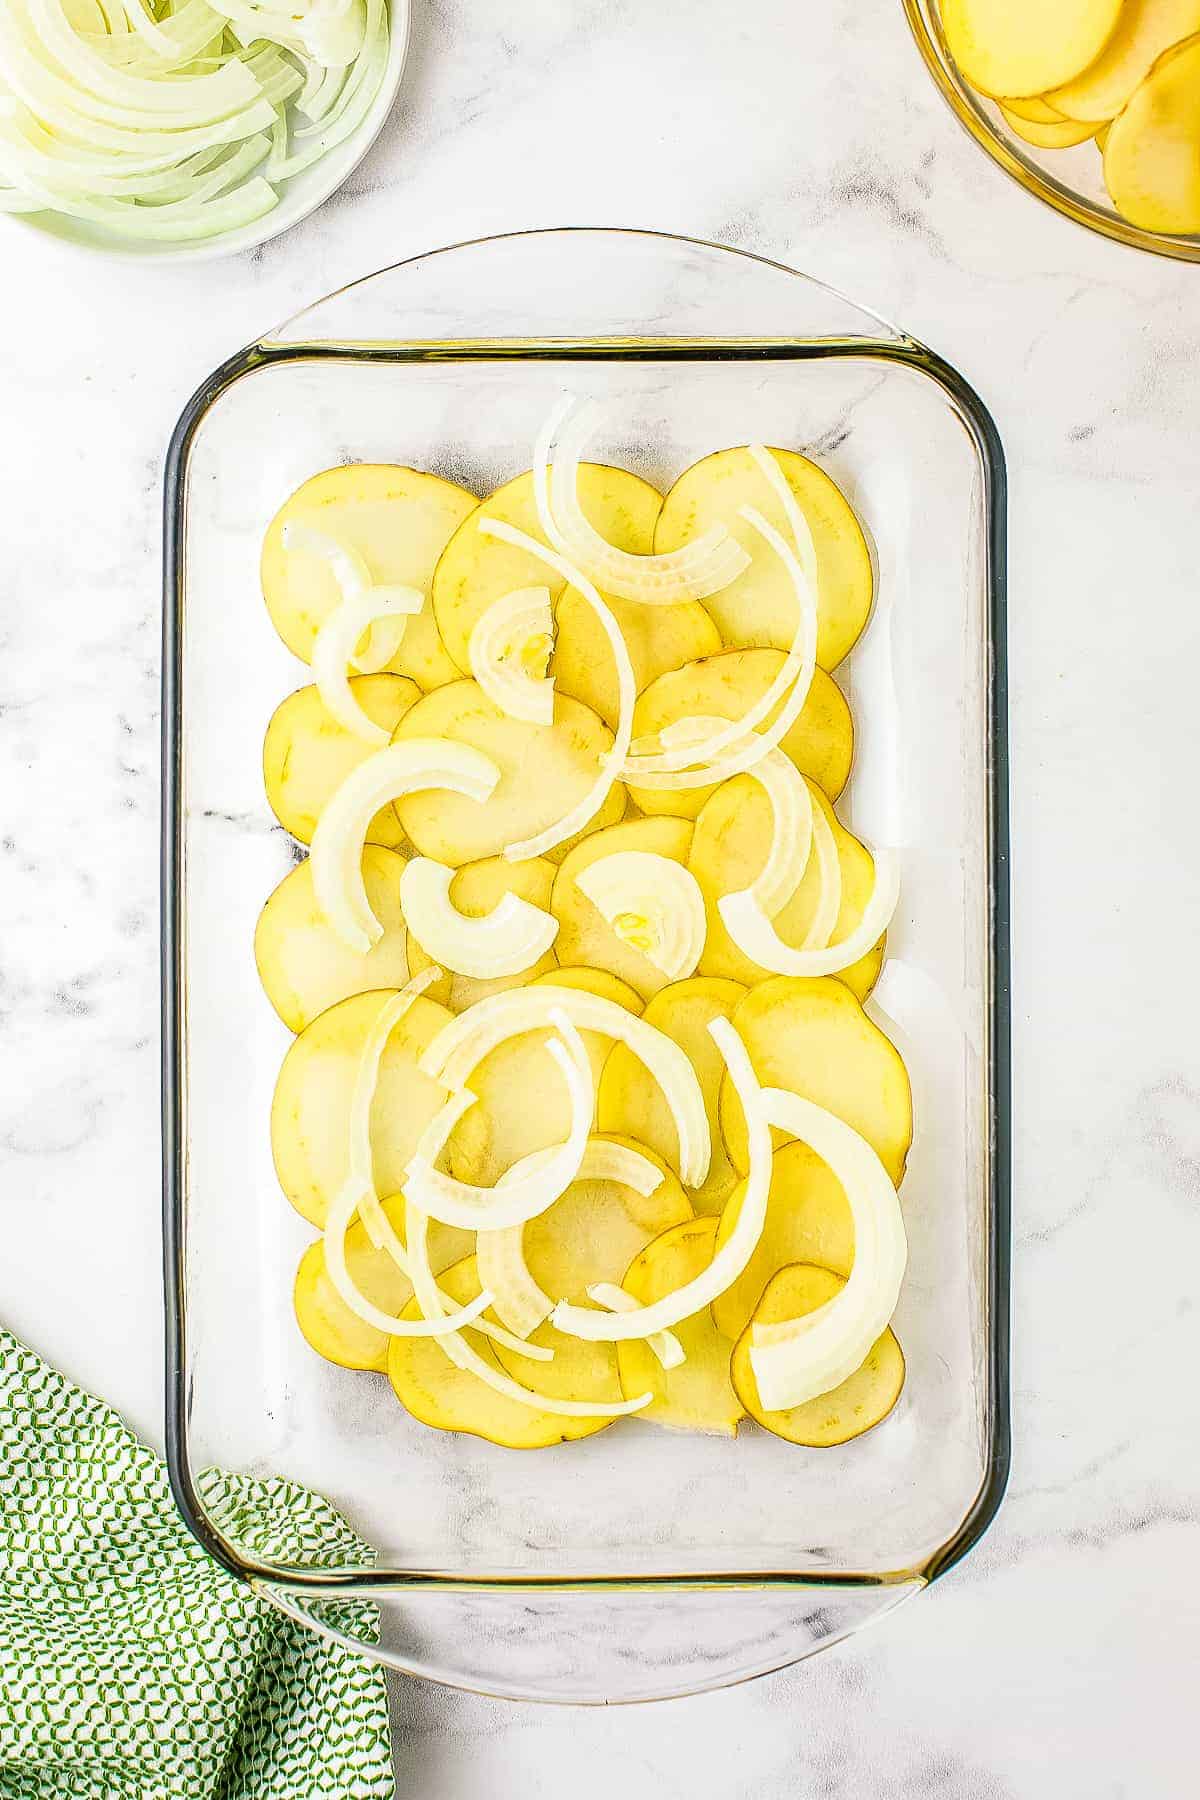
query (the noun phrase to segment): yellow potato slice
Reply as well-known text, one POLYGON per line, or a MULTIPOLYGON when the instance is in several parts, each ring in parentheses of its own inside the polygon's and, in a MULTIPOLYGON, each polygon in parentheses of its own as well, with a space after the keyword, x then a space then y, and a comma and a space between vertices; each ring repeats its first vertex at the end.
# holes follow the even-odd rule
POLYGON ((1111 120, 1119 113, 1163 53, 1200 30, 1200 0, 1125 0, 1116 28, 1100 55, 1077 77, 1044 97, 1060 112, 1071 118, 1101 122, 1111 120))
POLYGON ((1047 102, 1046 97, 1036 96, 1028 96, 1023 98, 1006 97, 999 102, 1005 112, 1013 114, 1020 119, 1032 122, 1046 124, 1062 121, 1065 115, 1047 102))
MULTIPOLYGON (((660 607, 611 597, 609 602, 627 647, 638 693, 665 673, 721 651, 721 636, 705 608, 696 601, 660 607)), ((575 588, 567 587, 555 607, 555 647, 550 669, 558 691, 589 705, 614 731, 618 721, 618 685, 611 649, 593 608, 575 588)))
MULTIPOLYGON (((762 1236, 741 1276, 712 1303, 713 1322, 727 1339, 736 1339, 743 1333, 769 1282, 782 1269, 793 1263, 817 1263, 844 1278, 853 1265, 855 1242, 853 1219, 843 1188, 826 1163, 805 1144, 794 1140, 774 1153, 767 1213, 762 1236)), ((727 1241, 737 1222, 746 1187, 744 1180, 731 1194, 722 1214, 717 1239, 718 1249, 727 1241)))
MULTIPOLYGON (((686 716, 705 716, 733 720, 743 717, 768 688, 785 661, 784 653, 771 649, 731 651, 697 662, 659 678, 639 697, 634 714, 634 737, 651 736, 686 716)), ((853 757, 853 725, 849 707, 835 680, 818 668, 800 717, 783 738, 780 746, 803 773, 817 782, 832 799, 845 787, 853 757)), ((717 786, 674 790, 631 786, 630 795, 644 813, 695 820, 717 786)), ((769 725, 778 714, 778 707, 763 724, 769 725)))
MULTIPOLYGON (((791 543, 791 535, 783 507, 747 448, 735 448, 713 453, 684 472, 666 496, 655 530, 654 550, 671 552, 700 535, 713 522, 723 523, 751 555, 751 565, 731 584, 704 602, 726 646, 790 649, 796 633, 798 610, 794 586, 780 560, 739 512, 743 505, 752 506, 791 543)), ((870 612, 873 584, 870 553, 858 520, 840 489, 817 465, 793 451, 773 451, 807 518, 817 550, 820 583, 819 602, 818 661, 825 670, 837 666, 859 636, 870 612)))
MULTIPOLYGON (((322 809, 347 775, 375 750, 372 744, 345 729, 330 716, 315 685, 300 688, 280 704, 268 724, 263 753, 264 784, 268 801, 280 824, 303 845, 310 845, 322 809)), ((422 695, 416 684, 405 677, 387 673, 353 678, 349 685, 369 719, 391 733, 422 695)), ((405 843, 405 835, 394 808, 388 804, 377 813, 366 832, 366 842, 397 849, 405 843)))
MULTIPOLYGON (((450 902, 467 917, 478 918, 490 914, 509 892, 544 910, 548 910, 556 869, 548 859, 534 858, 522 863, 511 863, 500 857, 494 857, 460 867, 450 885, 450 902)), ((556 957, 552 948, 527 970, 507 977, 479 978, 448 971, 425 991, 428 996, 458 1013, 491 994, 524 984, 534 976, 556 968, 556 957)), ((422 947, 414 930, 409 937, 409 964, 414 975, 429 966, 433 960, 422 947)))
MULTIPOLYGON (((506 1345, 493 1344, 493 1352, 501 1367, 521 1384, 559 1400, 622 1404, 624 1397, 620 1385, 616 1349, 613 1344, 589 1342, 565 1335, 546 1322, 529 1334, 529 1343, 553 1350, 554 1360, 547 1362, 523 1356, 506 1345)), ((597 1428, 613 1421, 600 1419, 597 1428)))
MULTIPOLYGON (((391 1337, 387 1373, 397 1397, 412 1416, 430 1427, 477 1436, 507 1449, 538 1449, 596 1434, 613 1421, 606 1418, 573 1418, 548 1414, 492 1391, 478 1376, 454 1366, 434 1338, 391 1337)), ((457 1304, 466 1304, 481 1291, 474 1255, 443 1271, 441 1288, 457 1304)), ((469 1327, 462 1334, 479 1356, 497 1369, 503 1368, 490 1341, 469 1327)), ((552 1364, 529 1362, 539 1375, 524 1385, 540 1386, 550 1393, 545 1377, 552 1364)), ((405 1317, 419 1319, 420 1310, 414 1298, 405 1309, 405 1317)))
MULTIPOLYGON (((346 1368, 387 1372, 389 1335, 362 1320, 342 1299, 327 1274, 323 1239, 317 1239, 305 1252, 298 1268, 293 1294, 297 1322, 309 1345, 327 1360, 346 1368)), ((412 1295, 411 1285, 388 1252, 374 1248, 360 1219, 353 1220, 345 1235, 345 1251, 348 1273, 367 1298, 389 1314, 399 1314, 412 1295)), ((429 1230, 430 1264, 437 1273, 472 1251, 475 1235, 432 1221, 429 1230)), ((400 1238, 404 1238, 404 1199, 399 1194, 383 1202, 383 1209, 400 1238)))
MULTIPOLYGON (((750 987, 771 975, 736 946, 717 908, 720 897, 750 885, 765 865, 773 831, 773 811, 767 794, 750 775, 733 778, 715 791, 697 821, 687 863, 706 897, 707 936, 699 967, 700 974, 726 977, 750 987)), ((808 782, 813 804, 825 814, 837 845, 842 882, 842 903, 831 942, 843 940, 858 925, 874 887, 874 862, 865 846, 842 825, 818 785, 808 782)), ((785 943, 795 948, 802 944, 818 904, 821 888, 818 858, 813 853, 799 887, 772 922, 785 943)), ((863 1000, 877 979, 885 954, 885 936, 870 952, 836 976, 863 1000)))
POLYGON ((371 909, 385 930, 377 943, 365 954, 349 948, 329 926, 315 899, 309 860, 298 865, 278 885, 266 903, 256 925, 254 947, 259 976, 270 1003, 291 1031, 300 1032, 328 1007, 349 996, 381 988, 400 988, 409 979, 410 968, 408 938, 399 901, 399 880, 405 859, 379 845, 366 845, 362 859, 363 877, 371 909))
MULTIPOLYGON (((447 1145, 445 1165, 456 1178, 485 1186, 494 1185, 518 1157, 567 1139, 570 1125, 569 1103, 563 1076, 545 1049, 550 1030, 527 1031, 498 1045, 481 1060, 467 1082, 478 1101, 458 1123, 447 1145)), ((634 1013, 642 1011, 639 996, 602 971, 582 971, 568 982, 565 971, 554 970, 536 978, 528 985, 570 985, 601 994, 634 1013)), ((580 1033, 591 1063, 593 1081, 597 1086, 613 1041, 603 1034, 585 1030, 580 1033)))
POLYGON ((1111 121, 1102 125, 1095 135, 1095 141, 1102 154, 1106 147, 1111 127, 1111 121))
POLYGON ((577 886, 578 876, 605 855, 634 851, 656 854, 686 865, 693 827, 683 820, 645 818, 613 825, 584 839, 570 852, 557 872, 549 905, 560 925, 554 950, 567 963, 595 966, 619 977, 646 1000, 667 985, 668 977, 640 950, 624 941, 595 905, 577 886))
MULTIPOLYGON (((612 747, 613 735, 591 710, 573 699, 556 696, 553 725, 545 726, 507 717, 473 681, 462 680, 426 695, 402 717, 395 740, 442 736, 485 752, 500 769, 500 782, 485 805, 441 790, 408 794, 395 804, 399 821, 420 853, 455 867, 501 854, 508 845, 530 838, 559 819, 584 797, 599 773, 601 757, 612 747)), ((618 781, 613 787, 581 837, 621 818, 625 804, 625 789, 618 781)), ((571 846, 568 842, 549 852, 552 861, 560 862, 571 846)))
POLYGON ((1104 177, 1115 208, 1129 221, 1144 229, 1174 234, 1200 231, 1200 38, 1198 34, 1164 55, 1113 122, 1104 151, 1104 177))
POLYGON ((984 92, 995 97, 1041 95, 1072 80, 1099 56, 1117 26, 1122 0, 996 0, 943 0, 942 20, 949 49, 966 80, 984 92))
POLYGON ((1043 149, 1064 149, 1081 143, 1095 135, 1096 124, 1066 118, 1044 122, 1031 121, 1017 114, 1002 102, 999 110, 1013 132, 1027 142, 1043 149))
POLYGON ((606 971, 583 966, 565 965, 546 972, 530 981, 529 986, 552 985, 586 991, 611 1000, 633 1014, 640 1014, 643 1010, 642 998, 629 985, 606 971))
MULTIPOLYGON (((838 1387, 799 1406, 777 1411, 763 1409, 750 1360, 751 1335, 749 1326, 734 1347, 731 1363, 732 1383, 748 1414, 774 1435, 801 1446, 822 1448, 840 1445, 872 1429, 890 1413, 899 1398, 905 1379, 905 1363, 899 1344, 890 1328, 878 1338, 860 1367, 838 1387)), ((756 1322, 775 1323, 807 1314, 834 1297, 845 1282, 825 1268, 797 1264, 783 1270, 771 1281, 753 1318, 756 1322)))
MULTIPOLYGON (((809 979, 777 975, 753 988, 734 1013, 732 1023, 742 1039, 761 1085, 790 1089, 842 1118, 871 1144, 898 1186, 912 1138, 911 1086, 903 1061, 894 1045, 868 1017, 848 987, 833 977, 809 979)), ((740 1174, 748 1171, 746 1126, 740 1103, 727 1076, 722 1084, 719 1107, 722 1130, 729 1157, 740 1174)), ((773 1129, 776 1148, 788 1140, 786 1134, 773 1129)))
MULTIPOLYGON (((692 1063, 699 1081, 709 1121, 712 1151, 709 1173, 702 1187, 691 1192, 691 1203, 698 1213, 714 1213, 720 1210, 738 1178, 726 1154, 718 1123, 718 1097, 725 1065, 707 1029, 713 1018, 730 1018, 748 990, 735 981, 695 977, 664 987, 647 1005, 643 1018, 680 1045, 692 1063)), ((605 1065, 598 1092, 597 1116, 601 1132, 623 1133, 668 1159, 677 1155, 676 1128, 659 1086, 648 1078, 643 1064, 626 1045, 617 1043, 605 1065)))
MULTIPOLYGON (((314 1224, 323 1227, 329 1204, 342 1187, 349 1172, 349 1125, 352 1094, 366 1038, 382 1006, 394 995, 394 988, 351 996, 320 1014, 291 1044, 280 1070, 271 1111, 271 1141, 278 1181, 293 1207, 314 1224)), ((400 1191, 420 1134, 444 1101, 443 1089, 420 1071, 419 1059, 437 1033, 453 1016, 442 1006, 418 996, 392 1032, 382 1057, 371 1120, 376 1192, 387 1196, 400 1191)))
MULTIPOLYGON (((375 582, 416 587, 428 596, 437 562, 453 534, 478 504, 477 497, 441 477, 398 466, 356 464, 327 470, 304 483, 285 504, 268 528, 262 553, 261 580, 268 611, 283 642, 300 658, 309 662, 318 628, 340 600, 338 587, 325 560, 305 550, 284 549, 283 529, 293 521, 327 533, 361 553, 375 582)), ((403 641, 388 668, 411 678, 426 690, 457 679, 459 672, 443 647, 428 597, 423 612, 407 621, 403 641)))
POLYGON ((649 1197, 617 1180, 576 1180, 547 1210, 524 1225, 522 1243, 526 1264, 535 1282, 553 1299, 584 1303, 589 1287, 601 1282, 621 1284, 632 1259, 661 1233, 693 1217, 692 1206, 665 1158, 655 1155, 649 1146, 617 1133, 609 1133, 605 1140, 626 1146, 648 1157, 662 1172, 663 1180, 649 1197))
MULTIPOLYGON (((502 520, 544 543, 536 508, 532 472, 526 472, 497 489, 460 525, 441 556, 433 580, 433 608, 447 651, 462 673, 470 675, 469 638, 474 625, 492 603, 512 591, 533 586, 547 588, 555 602, 567 584, 545 564, 519 548, 481 534, 478 526, 486 518, 502 520)), ((584 511, 595 528, 617 547, 637 554, 651 550, 654 525, 663 501, 657 491, 632 473, 603 465, 582 464, 579 476, 579 492, 584 511)))
MULTIPOLYGON (((636 1417, 666 1426, 732 1437, 746 1409, 732 1388, 729 1372, 729 1345, 717 1331, 707 1308, 673 1328, 687 1359, 678 1367, 665 1371, 643 1339, 623 1341, 617 1347, 621 1386, 627 1399, 651 1390, 655 1398, 636 1417)), ((622 1285, 640 1303, 649 1304, 699 1275, 713 1258, 719 1220, 709 1215, 672 1227, 637 1255, 626 1273, 622 1285)))

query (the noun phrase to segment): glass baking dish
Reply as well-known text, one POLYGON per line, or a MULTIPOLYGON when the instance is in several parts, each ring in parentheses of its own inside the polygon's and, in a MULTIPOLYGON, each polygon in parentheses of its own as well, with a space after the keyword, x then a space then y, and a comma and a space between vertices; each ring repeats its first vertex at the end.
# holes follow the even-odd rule
POLYGON ((163 920, 164 1192, 169 1465, 183 1517, 208 1550, 276 1603, 322 1631, 370 1636, 374 1654, 402 1669, 491 1692, 556 1700, 637 1700, 721 1685, 795 1660, 857 1628, 951 1567, 979 1537, 997 1508, 1008 1471, 1009 1100, 1003 454, 991 419, 961 377, 927 349, 816 282, 769 262, 692 241, 638 232, 558 230, 469 243, 389 269, 321 302, 214 372, 183 413, 169 453, 165 521, 163 920), (274 636, 257 584, 263 530, 282 500, 312 472, 348 460, 407 462, 449 474, 481 494, 523 468, 551 399, 565 387, 604 400, 612 437, 592 450, 662 485, 707 450, 757 439, 808 451, 847 491, 871 538, 878 589, 872 622, 838 675, 855 709, 857 766, 839 809, 859 834, 900 848, 905 887, 884 976, 869 1009, 901 1046, 913 1078, 917 1134, 903 1188, 911 1261, 896 1323, 909 1366, 906 1391, 886 1424, 838 1450, 801 1451, 752 1428, 734 1441, 679 1435, 625 1421, 587 1440, 529 1456, 417 1426, 398 1407, 386 1382, 325 1364, 301 1340, 290 1306, 294 1267, 312 1233, 277 1189, 267 1131, 272 1088, 289 1037, 259 990, 251 945, 257 912, 296 854, 262 794, 261 739, 274 705, 307 676, 274 636), (375 1551, 370 1568, 301 1567, 250 1545, 200 1494, 207 1466, 296 1479, 328 1495, 375 1551))

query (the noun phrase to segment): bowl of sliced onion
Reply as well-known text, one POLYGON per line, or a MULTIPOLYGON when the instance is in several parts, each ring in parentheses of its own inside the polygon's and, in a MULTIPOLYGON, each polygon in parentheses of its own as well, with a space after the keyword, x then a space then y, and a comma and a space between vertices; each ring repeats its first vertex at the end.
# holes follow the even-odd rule
POLYGON ((0 212, 73 246, 136 259, 202 259, 250 249, 300 222, 339 187, 367 153, 392 107, 406 60, 409 0, 114 0, 12 0, 0 9, 0 212))

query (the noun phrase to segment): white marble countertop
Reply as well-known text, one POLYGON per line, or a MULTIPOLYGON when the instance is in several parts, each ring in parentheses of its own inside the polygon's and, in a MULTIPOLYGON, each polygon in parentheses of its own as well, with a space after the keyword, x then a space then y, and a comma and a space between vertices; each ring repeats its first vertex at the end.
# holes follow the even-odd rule
POLYGON ((181 405, 213 364, 306 301, 402 255, 471 235, 544 223, 632 224, 682 231, 774 255, 862 298, 955 361, 996 412, 1013 472, 1011 622, 1015 910, 1015 1469, 1006 1506, 981 1547, 933 1591, 861 1639, 794 1671, 724 1695, 613 1714, 522 1709, 397 1682, 399 1793, 445 1800, 518 1792, 656 1800, 687 1794, 845 1800, 1170 1800, 1194 1793, 1196 1525, 1200 1516, 1195 1281, 1200 1261, 1200 1078, 1196 1073, 1192 949, 1200 890, 1196 833, 1197 489, 1200 484, 1200 270, 1135 254, 1083 233, 1022 194, 963 136, 926 79, 896 0, 808 8, 773 0, 733 9, 712 1, 415 0, 415 45, 399 108, 375 151, 338 199, 300 229, 244 259, 170 271, 87 261, 17 229, 3 229, 3 559, 0 563, 0 1141, 5 1229, 0 1318, 159 1442, 161 1403, 157 1043, 158 545, 163 449, 181 405))

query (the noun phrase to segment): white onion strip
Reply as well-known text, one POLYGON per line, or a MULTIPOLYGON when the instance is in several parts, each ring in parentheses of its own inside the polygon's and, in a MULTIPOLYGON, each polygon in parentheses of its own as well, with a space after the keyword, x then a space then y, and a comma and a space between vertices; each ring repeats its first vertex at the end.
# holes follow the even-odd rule
POLYGON ((578 472, 584 449, 597 424, 598 409, 590 402, 569 422, 577 402, 567 394, 550 413, 537 439, 534 461, 535 495, 541 527, 555 548, 579 564, 604 591, 626 600, 659 605, 701 599, 724 588, 747 568, 750 558, 723 525, 714 525, 701 538, 673 553, 643 554, 624 551, 604 538, 587 519, 578 498, 578 472))
POLYGON ((532 967, 548 951, 558 933, 559 921, 551 914, 509 891, 484 917, 469 917, 456 909, 449 893, 456 870, 426 857, 416 856, 407 863, 400 877, 399 894, 406 925, 424 951, 437 962, 459 974, 484 979, 516 975, 532 967))
POLYGON ((615 665, 618 687, 618 720, 613 743, 590 790, 561 819, 533 837, 507 847, 504 854, 509 861, 521 861, 540 856, 582 831, 603 805, 629 752, 636 687, 627 644, 612 612, 583 571, 529 535, 503 521, 484 518, 479 525, 479 534, 496 538, 522 549, 545 564, 579 592, 595 613, 609 644, 615 665))
POLYGON ((407 618, 420 612, 425 598, 417 588, 394 588, 369 588, 359 597, 346 600, 323 621, 312 646, 311 665, 322 702, 339 725, 354 735, 381 748, 390 741, 390 732, 368 717, 354 693, 347 670, 356 661, 355 648, 365 633, 385 620, 401 629, 384 640, 389 648, 388 660, 397 652, 407 618))
POLYGON ((561 1301, 554 1311, 553 1324, 564 1333, 593 1341, 618 1341, 641 1338, 672 1327, 709 1305, 739 1277, 754 1252, 765 1222, 772 1167, 772 1150, 770 1130, 749 1056, 735 1028, 725 1018, 715 1018, 707 1027, 724 1061, 747 1122, 749 1142, 749 1174, 734 1230, 703 1272, 655 1302, 620 1313, 600 1313, 561 1301))
POLYGON ((427 1313, 419 1320, 407 1320, 385 1312, 368 1300, 350 1277, 345 1258, 345 1239, 350 1220, 360 1207, 365 1191, 348 1180, 330 1205, 324 1232, 323 1245, 326 1270, 336 1291, 348 1308, 367 1323, 391 1336, 431 1337, 455 1331, 472 1322, 491 1304, 491 1295, 485 1290, 466 1306, 447 1313, 427 1313))
POLYGON ((678 1135, 680 1176, 688 1187, 701 1187, 708 1173, 711 1147, 707 1114, 700 1086, 690 1059, 670 1037, 610 1000, 578 989, 541 985, 489 995, 446 1024, 423 1054, 420 1064, 424 1072, 453 1091, 465 1087, 474 1068, 493 1048, 510 1037, 549 1026, 555 1009, 560 1009, 579 1030, 590 1030, 622 1041, 640 1059, 662 1089, 678 1135))
POLYGON ((657 1191, 665 1178, 663 1171, 650 1157, 627 1145, 613 1143, 602 1137, 592 1137, 589 1142, 578 1176, 580 1180, 612 1181, 628 1187, 645 1199, 657 1191))
POLYGON ((854 1222, 855 1254, 850 1276, 836 1296, 813 1312, 791 1321, 752 1325, 750 1359, 764 1409, 772 1412, 800 1405, 838 1386, 857 1370, 893 1317, 906 1267, 907 1243, 896 1189, 873 1148, 840 1118, 793 1093, 766 1088, 761 1101, 769 1121, 804 1141, 825 1161, 846 1194, 854 1222))
POLYGON ((891 921, 899 896, 899 860, 888 851, 874 850, 875 879, 871 894, 858 925, 841 941, 831 946, 795 948, 786 944, 750 889, 724 896, 718 903, 718 909, 731 938, 748 957, 772 973, 805 977, 831 975, 849 967, 873 949, 891 921))
POLYGON ((805 875, 813 844, 814 805, 806 780, 783 750, 773 749, 747 772, 764 789, 772 809, 773 828, 770 851, 762 869, 748 891, 767 918, 772 920, 792 898, 805 875))
MULTIPOLYGON (((351 662, 359 673, 375 673, 383 669, 400 647, 409 617, 421 611, 425 600, 419 589, 373 582, 368 565, 354 545, 297 519, 286 524, 281 537, 285 550, 303 552, 324 559, 339 590, 340 604, 319 629, 317 642, 341 612, 348 616, 337 636, 347 645, 342 667, 351 662), (356 636, 349 638, 349 614, 362 613, 363 622, 356 636), (377 600, 379 612, 367 610, 377 600)), ((317 658, 315 644, 312 660, 315 669, 317 658)))
MULTIPOLYGON (((665 1372, 680 1366, 686 1361, 686 1354, 678 1337, 672 1331, 665 1330, 647 1335, 647 1345, 665 1372)), ((610 1283, 596 1283, 589 1290, 590 1297, 599 1305, 610 1311, 627 1314, 638 1309, 641 1303, 621 1286, 610 1283)))
POLYGON ((554 679, 531 674, 521 661, 521 647, 533 643, 539 652, 544 648, 547 658, 552 648, 554 623, 549 589, 542 586, 514 590, 495 601, 479 616, 468 638, 468 659, 472 675, 487 696, 509 717, 537 724, 551 725, 554 717, 554 679))
POLYGON ((474 748, 448 739, 416 738, 393 743, 372 753, 346 776, 322 810, 312 839, 310 860, 315 900, 333 930, 351 948, 364 953, 384 934, 382 925, 371 910, 362 873, 362 853, 369 822, 384 804, 407 794, 434 789, 455 792, 481 804, 489 799, 500 779, 500 771, 492 761, 474 748))
POLYGON ((703 951, 706 933, 705 899, 693 873, 676 859, 645 851, 618 851, 598 858, 575 876, 575 884, 624 943, 639 951, 671 982, 693 975, 703 951))

